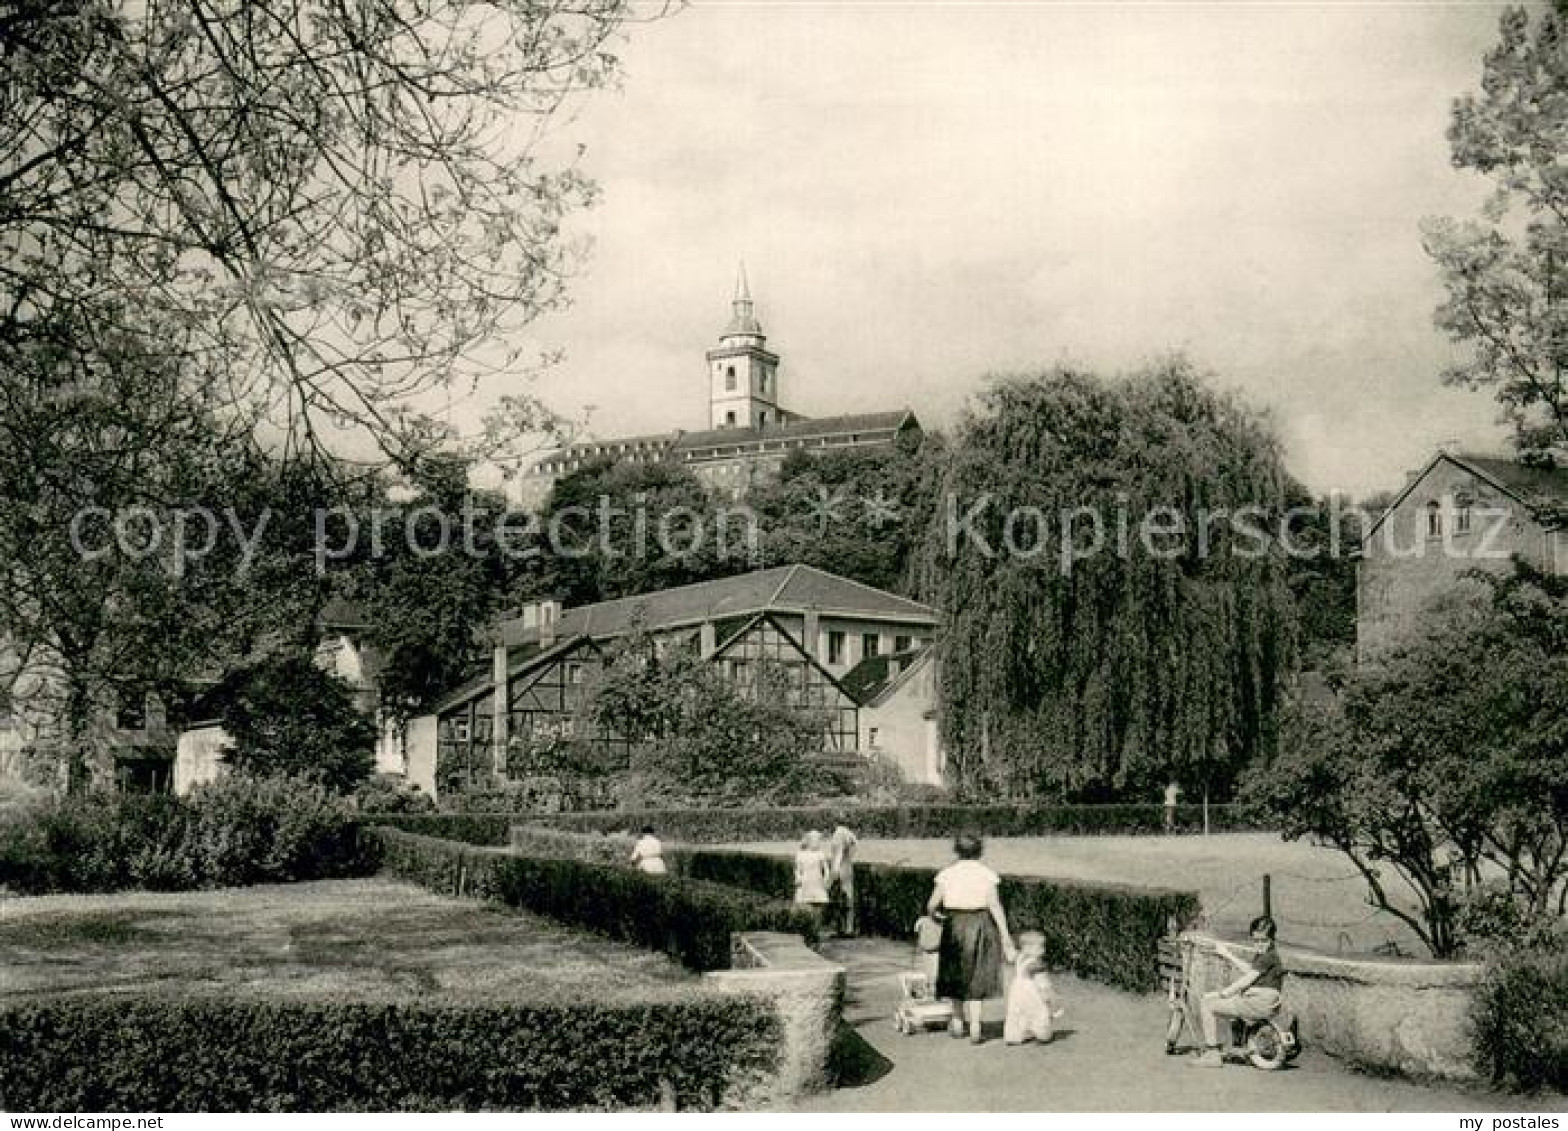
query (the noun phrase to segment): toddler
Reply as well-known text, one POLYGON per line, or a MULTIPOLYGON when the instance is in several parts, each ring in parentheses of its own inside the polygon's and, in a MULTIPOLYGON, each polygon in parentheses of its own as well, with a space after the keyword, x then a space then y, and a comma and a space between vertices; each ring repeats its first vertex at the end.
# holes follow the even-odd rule
POLYGON ((1019 950, 1012 981, 1007 994, 1007 1007, 1003 1040, 1011 1046, 1032 1039, 1048 1043, 1054 1036, 1054 1019, 1062 1015, 1044 960, 1045 937, 1039 931, 1025 931, 1020 934, 1018 941, 1019 950))

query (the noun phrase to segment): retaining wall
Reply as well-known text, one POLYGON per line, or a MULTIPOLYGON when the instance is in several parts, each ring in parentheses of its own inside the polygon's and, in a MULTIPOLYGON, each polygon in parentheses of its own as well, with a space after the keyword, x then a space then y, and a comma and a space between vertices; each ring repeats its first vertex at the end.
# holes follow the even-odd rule
MULTIPOLYGON (((1478 1077, 1471 1020, 1472 1002, 1484 970, 1477 964, 1425 960, 1336 956, 1298 947, 1281 947, 1279 953, 1288 973, 1282 990, 1286 1006, 1297 1014, 1303 1042, 1365 1069, 1423 1078, 1473 1080, 1478 1077)), ((1198 974, 1203 986, 1217 988, 1235 979, 1237 971, 1217 955, 1202 954, 1198 974)))
POLYGON ((829 1056, 841 1021, 845 981, 844 968, 828 961, 811 949, 800 936, 771 932, 749 932, 735 935, 732 942, 732 968, 703 974, 704 985, 721 991, 773 999, 783 1026, 783 1045, 776 1077, 770 1083, 771 1099, 775 1104, 831 1086, 829 1056))

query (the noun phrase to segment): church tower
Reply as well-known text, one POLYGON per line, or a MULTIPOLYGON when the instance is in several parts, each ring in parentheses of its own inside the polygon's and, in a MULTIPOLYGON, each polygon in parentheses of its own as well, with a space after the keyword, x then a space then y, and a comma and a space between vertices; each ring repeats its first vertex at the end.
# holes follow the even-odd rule
POLYGON ((706 353, 709 368, 711 428, 765 428, 782 422, 787 416, 779 407, 780 398, 777 383, 778 356, 765 349, 765 337, 755 315, 743 263, 739 269, 731 319, 721 336, 719 345, 706 353))

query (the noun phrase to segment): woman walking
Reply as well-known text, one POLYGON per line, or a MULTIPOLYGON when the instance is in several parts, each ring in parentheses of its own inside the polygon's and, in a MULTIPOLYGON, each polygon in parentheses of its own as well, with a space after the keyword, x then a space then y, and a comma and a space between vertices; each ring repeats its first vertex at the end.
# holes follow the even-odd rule
POLYGON ((937 873, 927 910, 933 916, 946 915, 938 962, 938 996, 953 1000, 955 1007, 952 1036, 963 1037, 966 1031, 974 1044, 983 1042, 982 1012, 984 1000, 1001 995, 1000 963, 1013 961, 1016 955, 998 893, 1000 878, 980 861, 984 845, 978 837, 962 834, 954 842, 957 861, 937 873))

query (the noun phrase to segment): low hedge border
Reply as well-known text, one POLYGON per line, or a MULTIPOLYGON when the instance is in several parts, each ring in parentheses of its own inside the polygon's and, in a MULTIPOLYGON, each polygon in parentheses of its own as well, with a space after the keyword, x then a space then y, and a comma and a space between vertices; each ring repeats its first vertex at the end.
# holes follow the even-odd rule
MULTIPOLYGON (((603 833, 634 830, 651 824, 663 838, 698 843, 794 839, 808 828, 830 829, 842 823, 861 836, 888 839, 946 838, 961 830, 988 836, 1091 835, 1158 835, 1164 832, 1164 808, 1159 804, 1135 805, 1011 805, 977 806, 946 805, 872 806, 620 811, 544 814, 428 814, 376 817, 368 821, 417 833, 476 844, 505 845, 511 824, 532 823, 578 833, 603 833)), ((1223 832, 1265 830, 1254 814, 1239 805, 1214 805, 1209 808, 1211 830, 1223 832)), ((1202 806, 1177 806, 1177 831, 1189 833, 1202 831, 1202 806)))
POLYGON ((699 972, 729 968, 731 935, 745 931, 779 931, 817 941, 819 922, 811 910, 749 890, 675 876, 650 876, 626 867, 559 856, 522 856, 503 849, 479 847, 379 827, 368 831, 381 842, 384 869, 440 893, 493 899, 605 935, 669 954, 688 968, 699 972))
MULTIPOLYGON (((1164 807, 1158 804, 1138 805, 917 805, 882 807, 834 806, 830 807, 664 810, 528 815, 518 818, 573 832, 607 832, 653 826, 662 837, 696 843, 798 838, 808 828, 827 830, 843 823, 863 838, 894 839, 948 838, 964 830, 985 836, 1094 835, 1156 835, 1164 832, 1164 807)), ((1260 828, 1254 816, 1240 805, 1209 806, 1211 830, 1236 831, 1260 828)), ((1177 806, 1177 829, 1192 832, 1202 830, 1202 806, 1177 806)))
MULTIPOLYGON (((1055 966, 1115 987, 1141 993, 1159 989, 1155 963, 1157 941, 1168 933, 1170 921, 1185 923, 1196 917, 1201 905, 1196 893, 1117 885, 1083 883, 1032 877, 1004 876, 1001 893, 1012 930, 1039 929, 1046 935, 1047 960, 1055 966)), ((930 896, 936 870, 861 862, 855 865, 858 917, 862 933, 898 939, 908 939, 930 896)), ((793 861, 780 855, 666 844, 665 859, 678 875, 787 901, 793 894, 793 861)), ((598 836, 520 825, 512 830, 512 845, 519 850, 590 860, 625 871, 632 838, 618 835, 598 836)))
POLYGON ((705 991, 647 991, 630 1000, 499 1004, 253 1001, 110 996, 50 999, 0 1009, 0 1104, 6 1111, 282 1111, 286 1112, 521 1109, 728 1108, 751 1106, 778 1070, 781 1021, 770 1002, 705 991))

